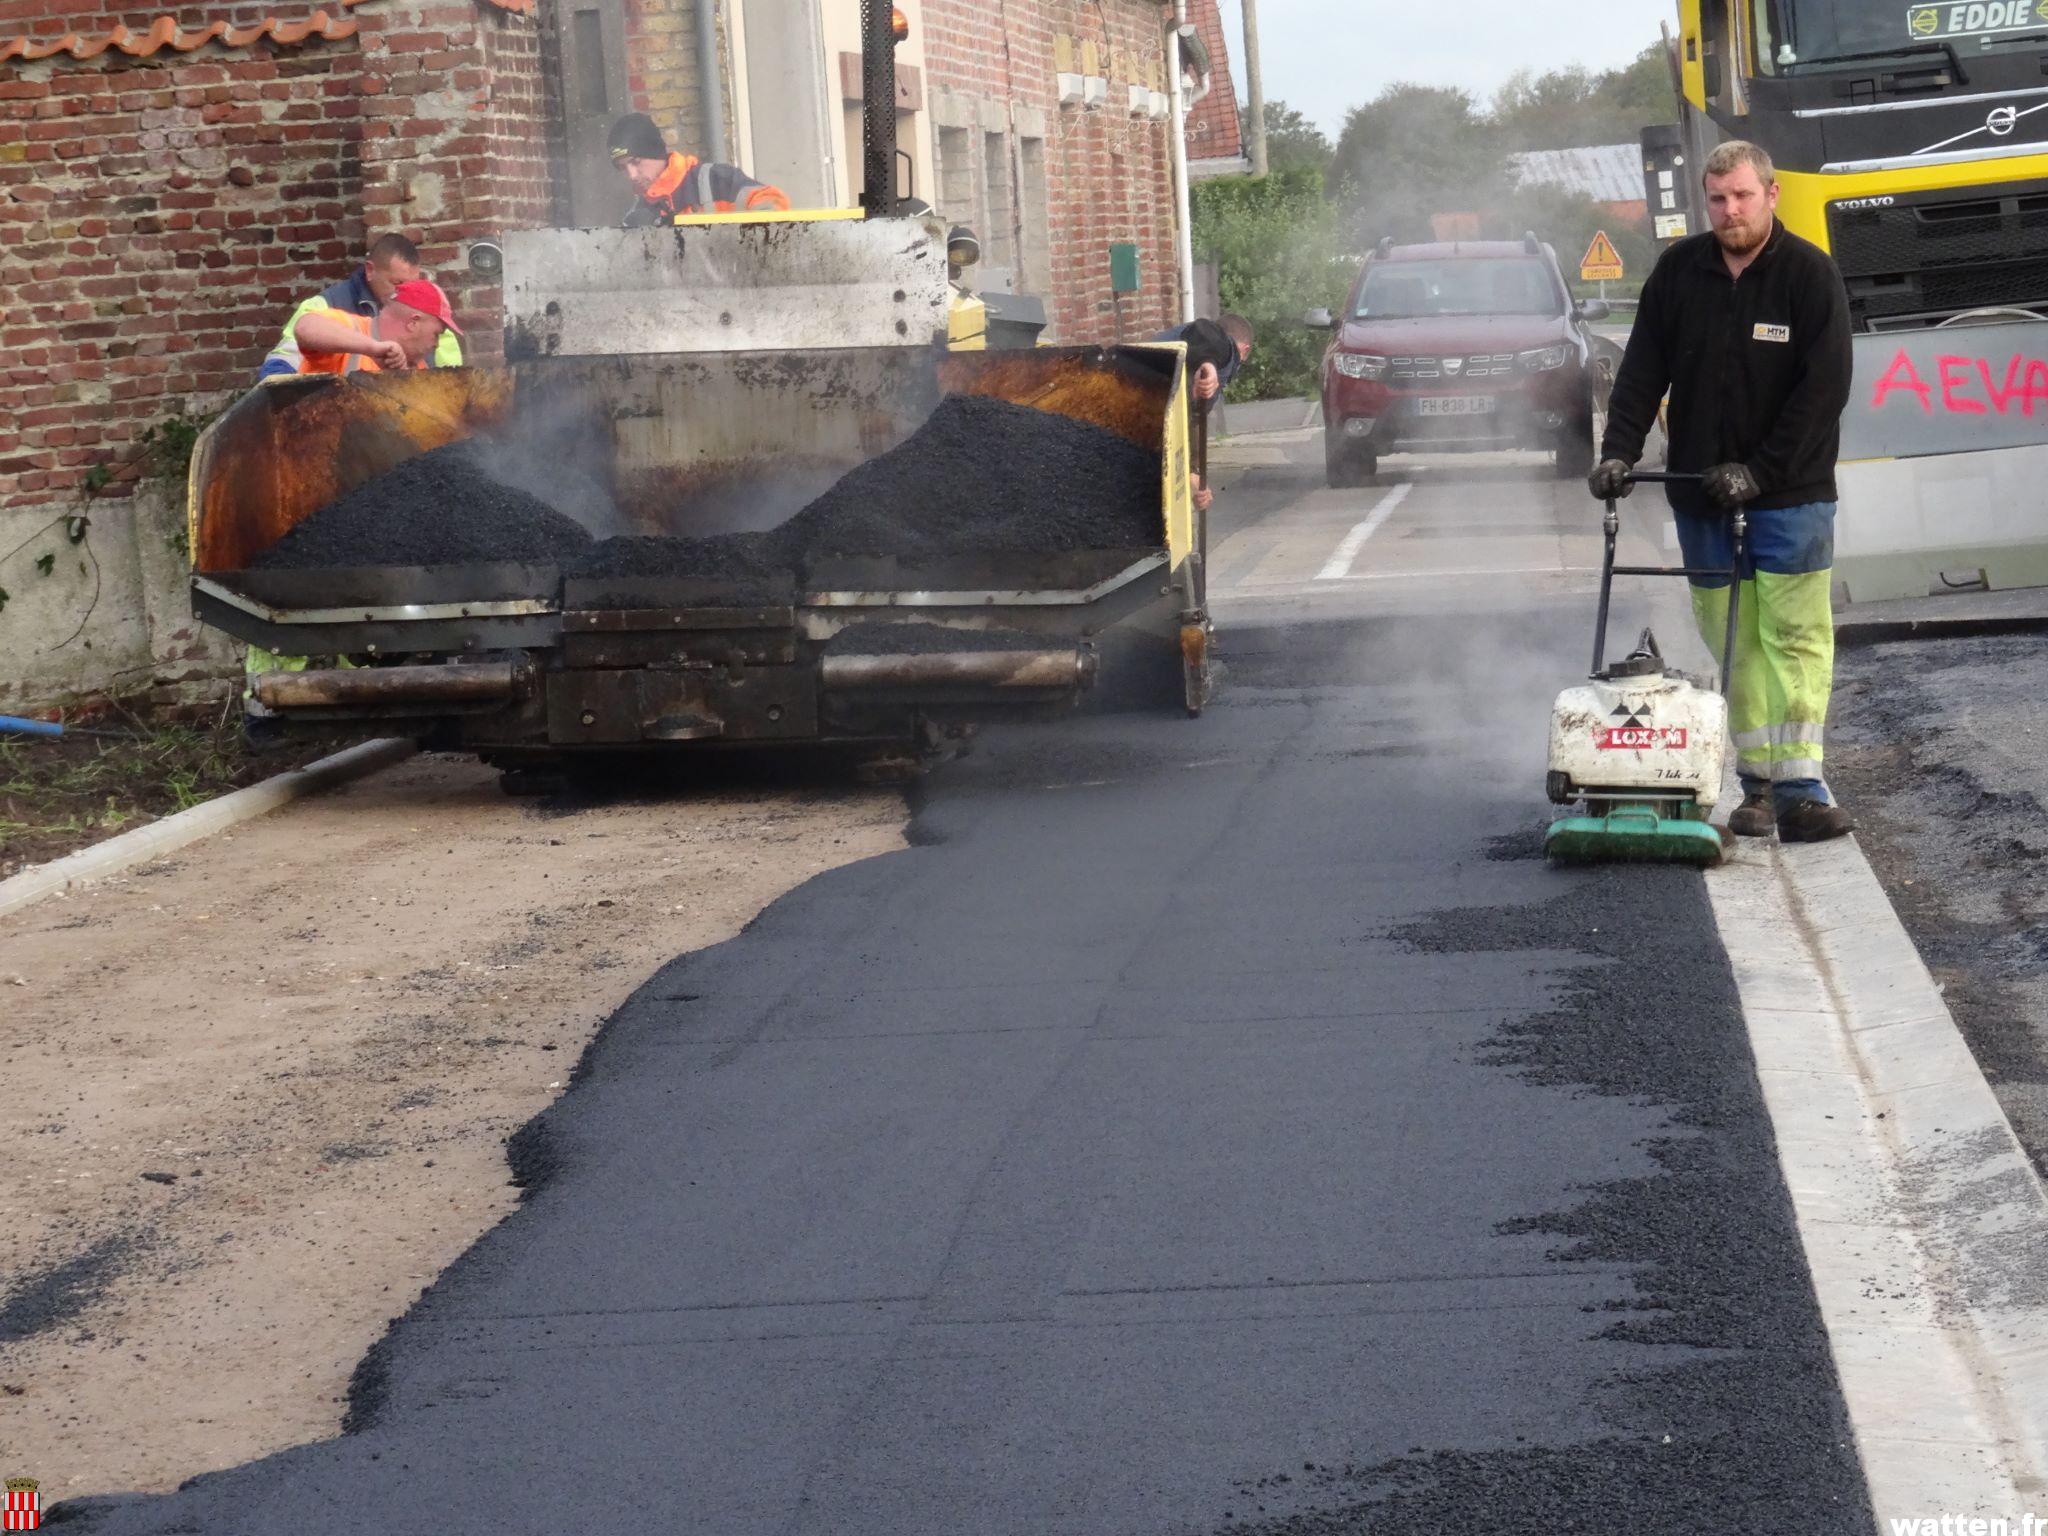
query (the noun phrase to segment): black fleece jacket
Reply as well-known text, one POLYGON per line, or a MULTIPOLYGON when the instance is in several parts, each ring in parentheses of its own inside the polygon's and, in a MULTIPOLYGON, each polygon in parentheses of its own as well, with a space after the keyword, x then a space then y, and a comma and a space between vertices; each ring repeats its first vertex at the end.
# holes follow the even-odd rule
MULTIPOLYGON (((1645 284, 1636 321, 1612 393, 1600 456, 1635 463, 1668 387, 1669 469, 1694 472, 1732 461, 1746 465, 1762 491, 1749 506, 1763 510, 1838 499, 1834 475, 1840 440, 1839 420, 1851 393, 1851 324, 1842 279, 1828 254, 1777 224, 1759 255, 1738 280, 1731 277, 1711 231, 1679 241, 1665 251, 1645 284)), ((1713 506, 1695 485, 1667 487, 1674 508, 1709 513, 1713 506)))

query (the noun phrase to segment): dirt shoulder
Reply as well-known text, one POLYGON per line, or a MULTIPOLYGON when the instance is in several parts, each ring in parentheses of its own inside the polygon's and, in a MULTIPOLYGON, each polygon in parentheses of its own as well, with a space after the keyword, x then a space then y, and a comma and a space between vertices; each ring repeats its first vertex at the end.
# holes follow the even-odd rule
POLYGON ((242 744, 239 709, 227 720, 203 722, 153 722, 121 715, 103 716, 60 737, 0 734, 0 879, 62 856, 335 752, 360 738, 350 735, 293 740, 257 755, 242 744))
POLYGON ((365 1350, 438 1272, 514 1205, 503 1139, 551 1100, 600 1022, 663 961, 732 936, 767 903, 817 872, 903 846, 900 796, 857 790, 729 790, 565 809, 503 797, 495 773, 467 760, 423 757, 326 796, 315 797, 135 871, 0 920, 0 1162, 10 1173, 1 1203, 11 1240, 0 1257, 0 1437, 10 1473, 41 1478, 46 1502, 99 1491, 168 1489, 189 1476, 338 1432, 350 1373, 365 1350))

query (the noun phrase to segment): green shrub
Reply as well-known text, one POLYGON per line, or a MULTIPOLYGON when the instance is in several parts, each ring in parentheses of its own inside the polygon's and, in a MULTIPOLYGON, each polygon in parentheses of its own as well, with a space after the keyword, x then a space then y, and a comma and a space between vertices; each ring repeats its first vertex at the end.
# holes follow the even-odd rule
POLYGON ((1231 385, 1227 398, 1244 400, 1317 394, 1318 364, 1328 336, 1302 326, 1303 312, 1318 306, 1339 307, 1356 268, 1341 250, 1334 210, 1324 196, 1321 174, 1311 166, 1279 171, 1263 179, 1229 178, 1201 182, 1193 190, 1193 242, 1198 255, 1217 262, 1221 307, 1245 316, 1256 330, 1253 354, 1231 385))

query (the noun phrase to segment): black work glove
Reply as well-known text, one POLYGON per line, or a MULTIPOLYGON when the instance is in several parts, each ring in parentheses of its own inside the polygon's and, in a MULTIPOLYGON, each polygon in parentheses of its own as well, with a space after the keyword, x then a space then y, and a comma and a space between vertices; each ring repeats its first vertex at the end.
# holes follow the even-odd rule
POLYGON ((1708 469, 1702 477, 1703 490, 1724 511, 1732 513, 1761 494, 1761 489, 1752 473, 1742 463, 1724 463, 1708 469))
POLYGON ((1608 459, 1600 462, 1588 477, 1588 486, 1593 497, 1600 500, 1624 499, 1632 493, 1635 485, 1628 478, 1634 466, 1620 459, 1608 459))

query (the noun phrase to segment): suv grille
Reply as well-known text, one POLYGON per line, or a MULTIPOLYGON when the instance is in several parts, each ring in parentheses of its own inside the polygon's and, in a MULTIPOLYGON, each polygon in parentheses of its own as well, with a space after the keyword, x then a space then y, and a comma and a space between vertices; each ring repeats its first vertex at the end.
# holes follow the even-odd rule
POLYGON ((1950 315, 1974 308, 1995 306, 2048 307, 2048 181, 1968 191, 1910 195, 1885 208, 1846 210, 1832 205, 1828 211, 1830 243, 1847 288, 1858 329, 1889 329, 1933 324, 1950 315))
POLYGON ((1389 378, 1393 380, 1433 380, 1441 378, 1475 378, 1499 376, 1514 373, 1516 353, 1484 355, 1462 355, 1451 358, 1394 356, 1389 359, 1389 378))

